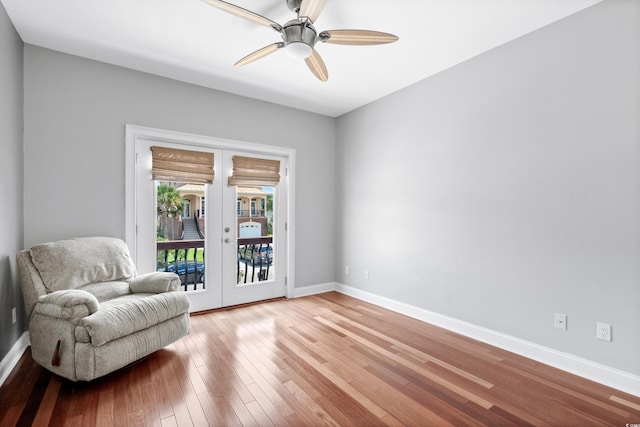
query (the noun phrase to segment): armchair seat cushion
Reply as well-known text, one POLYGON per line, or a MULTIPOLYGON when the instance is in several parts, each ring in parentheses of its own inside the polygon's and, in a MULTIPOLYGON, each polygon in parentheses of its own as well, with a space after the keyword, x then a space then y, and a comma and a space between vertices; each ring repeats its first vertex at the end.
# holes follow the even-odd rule
POLYGON ((120 281, 111 281, 109 282, 93 283, 82 286, 76 289, 88 292, 95 296, 100 303, 112 299, 131 294, 130 286, 128 282, 120 281))
POLYGON ((112 341, 159 324, 167 320, 188 312, 189 304, 188 297, 183 293, 171 292, 156 294, 134 294, 121 297, 102 303, 98 311, 80 320, 75 330, 75 337, 78 342, 89 342, 94 346, 100 346, 112 341))

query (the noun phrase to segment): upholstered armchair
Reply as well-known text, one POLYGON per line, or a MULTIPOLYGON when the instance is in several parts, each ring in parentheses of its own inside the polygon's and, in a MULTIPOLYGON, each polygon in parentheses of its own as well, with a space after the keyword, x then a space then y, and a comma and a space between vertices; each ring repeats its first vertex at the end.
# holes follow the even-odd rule
POLYGON ((101 237, 89 237, 41 244, 16 254, 20 282, 28 315, 32 357, 38 363, 50 371, 74 381, 89 381, 123 367, 175 341, 189 332, 189 301, 184 292, 177 291, 180 287, 180 278, 173 273, 155 272, 138 276, 126 244, 120 239, 101 237))

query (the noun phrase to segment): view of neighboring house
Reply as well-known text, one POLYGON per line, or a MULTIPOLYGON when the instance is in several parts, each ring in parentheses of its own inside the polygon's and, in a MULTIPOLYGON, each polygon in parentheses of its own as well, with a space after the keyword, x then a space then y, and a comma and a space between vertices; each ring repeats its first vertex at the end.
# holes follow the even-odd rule
MULTIPOLYGON (((241 237, 250 237, 265 236, 269 235, 269 218, 271 214, 268 209, 268 199, 272 195, 263 188, 238 187, 237 192, 237 211, 238 234, 241 237)), ((189 228, 189 226, 182 225, 188 222, 198 221, 199 231, 204 235, 205 231, 205 214, 206 204, 203 184, 177 184, 176 189, 183 199, 183 208, 181 217, 178 219, 181 229, 185 229, 185 234, 189 228)))
MULTIPOLYGON (((204 184, 182 183, 158 181, 158 184, 174 188, 182 203, 180 207, 175 205, 172 213, 158 211, 158 244, 157 249, 158 269, 162 271, 178 271, 185 288, 191 284, 196 290, 204 285, 205 260, 203 256, 206 227, 206 200, 204 184), (178 241, 191 241, 187 251, 178 241)), ((236 215, 238 260, 244 260, 237 263, 237 282, 249 279, 264 280, 274 273, 270 268, 273 255, 272 228, 273 213, 271 212, 272 206, 273 189, 269 187, 237 187, 236 215), (259 243, 247 239, 260 237, 270 238, 259 243), (252 274, 247 275, 247 268, 251 269, 252 274), (258 274, 252 273, 257 270, 258 274), (248 268, 247 263, 251 264, 248 268)))

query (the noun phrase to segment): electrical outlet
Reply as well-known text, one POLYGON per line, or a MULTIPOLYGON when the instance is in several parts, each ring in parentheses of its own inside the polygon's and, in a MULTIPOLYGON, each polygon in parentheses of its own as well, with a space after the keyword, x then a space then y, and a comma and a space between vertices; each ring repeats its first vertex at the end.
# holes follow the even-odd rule
POLYGON ((612 341, 611 334, 611 325, 605 323, 597 322, 597 331, 596 338, 602 340, 608 341, 612 341))
POLYGON ((350 269, 348 265, 346 265, 345 268, 345 274, 348 275, 350 274, 350 269))
POLYGON ((17 320, 16 312, 16 308, 14 306, 11 311, 12 319, 12 324, 15 324, 17 320))
POLYGON ((369 279, 369 272, 370 271, 366 270, 364 272, 364 277, 365 279, 369 279))
POLYGON ((559 329, 566 330, 567 330, 567 314, 555 313, 554 316, 554 327, 559 329))

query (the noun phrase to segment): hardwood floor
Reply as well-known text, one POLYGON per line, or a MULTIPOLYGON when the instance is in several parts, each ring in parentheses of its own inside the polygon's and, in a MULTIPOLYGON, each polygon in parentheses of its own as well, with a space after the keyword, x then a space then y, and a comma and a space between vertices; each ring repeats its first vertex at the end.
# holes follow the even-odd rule
POLYGON ((501 426, 569 426, 610 425, 623 427, 629 423, 640 423, 640 399, 438 328, 334 292, 295 300, 269 302, 192 316, 190 335, 134 365, 90 383, 73 383, 52 375, 32 361, 28 350, 0 390, 0 425, 89 426, 93 425, 228 426, 438 426, 442 425, 501 426))

